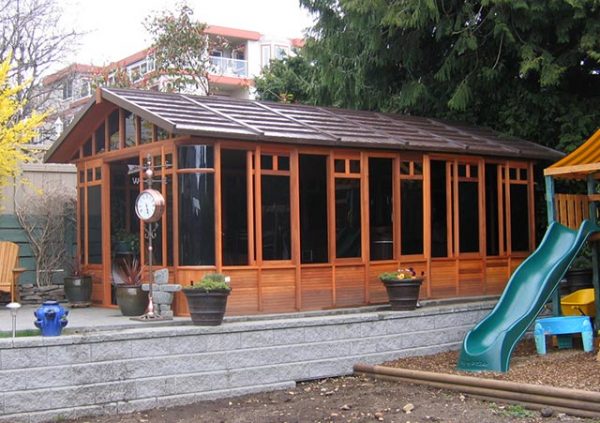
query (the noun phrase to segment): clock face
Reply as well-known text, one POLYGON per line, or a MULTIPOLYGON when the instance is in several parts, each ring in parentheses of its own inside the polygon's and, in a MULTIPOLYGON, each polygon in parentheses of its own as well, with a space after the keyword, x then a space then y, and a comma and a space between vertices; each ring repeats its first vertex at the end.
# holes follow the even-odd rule
POLYGON ((145 222, 154 222, 160 219, 164 210, 164 199, 161 193, 155 190, 148 189, 141 192, 136 199, 135 210, 138 217, 145 222))

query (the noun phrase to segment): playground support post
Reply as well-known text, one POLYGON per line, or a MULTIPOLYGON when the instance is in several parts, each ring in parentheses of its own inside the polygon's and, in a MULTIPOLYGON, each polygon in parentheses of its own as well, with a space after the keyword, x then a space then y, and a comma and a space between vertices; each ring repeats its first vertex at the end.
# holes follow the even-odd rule
MULTIPOLYGON (((548 226, 555 221, 555 215, 554 196, 555 192, 554 187, 554 180, 552 176, 545 176, 546 200, 547 214, 548 226)), ((552 314, 555 316, 561 316, 560 301, 560 284, 558 284, 552 295, 552 314)))
MULTIPOLYGON (((600 304, 600 289, 599 258, 599 254, 598 241, 591 241, 592 249, 593 286, 595 291, 595 309, 597 310, 594 327, 597 331, 600 327, 600 304)), ((590 219, 594 224, 598 225, 597 216, 597 205, 595 201, 589 201, 589 213, 590 219)), ((587 178, 587 192, 589 196, 595 194, 595 189, 596 181, 591 173, 587 178)))

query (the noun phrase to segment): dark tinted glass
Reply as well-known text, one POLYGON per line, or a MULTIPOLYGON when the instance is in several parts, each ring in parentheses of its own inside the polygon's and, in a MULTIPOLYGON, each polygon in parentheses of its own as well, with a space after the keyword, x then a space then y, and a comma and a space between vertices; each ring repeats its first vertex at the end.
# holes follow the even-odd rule
POLYGON ((423 185, 421 180, 401 180, 401 220, 402 224, 401 233, 401 254, 406 255, 423 253, 423 185))
POLYGON ((511 208, 510 212, 511 226, 511 247, 513 251, 528 251, 529 247, 529 230, 527 185, 522 185, 510 184, 510 198, 511 208))
POLYGON ((263 260, 287 260, 291 258, 291 249, 290 236, 291 232, 290 217, 290 198, 289 177, 285 176, 263 175, 261 179, 262 191, 262 228, 263 260))
POLYGON ((144 144, 151 143, 153 138, 153 124, 140 118, 141 133, 140 134, 140 144, 144 144))
POLYGON ((447 257, 447 226, 446 221, 447 217, 446 196, 446 162, 442 161, 431 161, 431 249, 433 257, 447 257))
POLYGON ((300 169, 300 220, 301 242, 301 263, 326 263, 328 259, 328 236, 327 213, 327 156, 301 155, 299 159, 300 169))
POLYGON ((100 153, 105 151, 105 124, 103 123, 95 132, 95 143, 96 148, 95 152, 100 153))
POLYGON ((392 159, 380 158, 369 158, 369 205, 370 253, 370 260, 385 260, 393 258, 393 233, 392 214, 393 210, 392 189, 392 159))
POLYGON ((498 188, 497 165, 487 164, 485 167, 485 188, 486 210, 486 251, 487 255, 492 256, 499 254, 499 230, 498 207, 498 188))
POLYGON ((115 150, 119 148, 119 140, 120 136, 119 131, 119 110, 115 110, 110 114, 108 119, 109 133, 109 150, 115 150))
POLYGON ((335 182, 336 226, 336 257, 340 258, 357 257, 361 257, 361 225, 360 206, 361 202, 360 195, 360 179, 336 178, 335 182))
POLYGON ((88 262, 91 264, 102 264, 102 235, 101 206, 101 187, 97 185, 87 188, 88 214, 88 262))
POLYGON ((248 229, 246 158, 246 152, 237 150, 221 150, 221 181, 222 237, 222 256, 224 265, 243 265, 248 264, 248 229))
POLYGON ((179 169, 206 168, 213 168, 214 164, 214 160, 213 147, 204 145, 192 145, 188 146, 181 146, 178 150, 179 158, 178 165, 179 169))
POLYGON ((289 157, 285 156, 279 156, 278 159, 278 170, 289 170, 290 168, 290 164, 289 157))
POLYGON ((135 146, 136 142, 135 117, 135 115, 128 111, 124 111, 125 115, 125 146, 128 147, 135 146))
POLYGON ((214 238, 215 234, 214 223, 214 174, 179 174, 179 265, 213 265, 215 258, 214 238))
POLYGON ((273 168, 273 156, 271 155, 261 155, 261 169, 266 170, 272 170, 273 168))
POLYGON ((475 182, 459 182, 459 189, 459 251, 462 253, 479 251, 479 228, 478 205, 478 184, 475 182))

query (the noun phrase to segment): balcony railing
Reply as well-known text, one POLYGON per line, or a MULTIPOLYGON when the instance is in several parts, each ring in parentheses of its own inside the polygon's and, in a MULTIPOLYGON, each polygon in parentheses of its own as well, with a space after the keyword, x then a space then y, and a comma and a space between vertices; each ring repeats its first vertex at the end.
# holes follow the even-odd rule
POLYGON ((212 74, 237 77, 244 78, 248 77, 248 62, 245 60, 234 59, 215 56, 210 56, 209 59, 210 66, 209 71, 212 74))

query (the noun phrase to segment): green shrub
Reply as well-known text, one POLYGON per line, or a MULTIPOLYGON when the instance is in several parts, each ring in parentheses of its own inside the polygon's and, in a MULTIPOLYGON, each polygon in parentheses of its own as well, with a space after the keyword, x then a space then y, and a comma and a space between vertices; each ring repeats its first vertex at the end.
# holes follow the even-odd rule
POLYGON ((229 282, 226 279, 225 275, 218 273, 206 273, 203 277, 199 282, 194 282, 191 286, 191 288, 204 290, 208 292, 218 290, 223 290, 230 291, 231 289, 229 282))

